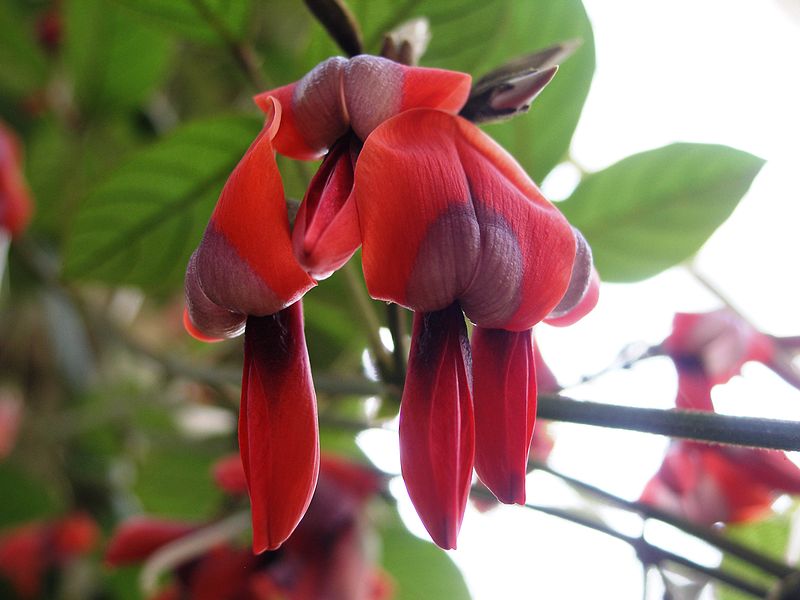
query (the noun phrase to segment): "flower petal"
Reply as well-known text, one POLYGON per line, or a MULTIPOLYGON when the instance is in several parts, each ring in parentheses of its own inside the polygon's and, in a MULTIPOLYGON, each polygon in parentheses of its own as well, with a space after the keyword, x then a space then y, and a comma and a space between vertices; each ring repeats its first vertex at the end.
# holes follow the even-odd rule
POLYGON ((524 504, 528 454, 533 434, 536 411, 536 380, 531 330, 514 332, 476 327, 472 335, 475 427, 475 469, 481 480, 501 502, 524 504))
POLYGON ((289 85, 257 95, 254 99, 256 103, 264 112, 269 113, 270 97, 277 99, 283 108, 284 112, 279 129, 274 139, 274 144, 277 151, 286 156, 302 160, 312 160, 320 157, 340 137, 346 132, 349 126, 349 120, 344 108, 342 92, 342 77, 344 68, 348 60, 341 57, 332 57, 318 65, 298 81, 289 85))
POLYGON ((146 517, 132 517, 118 526, 107 546, 105 556, 105 562, 110 565, 117 566, 141 562, 161 547, 194 531, 198 527, 190 523, 146 517))
POLYGON ((15 134, 0 121, 0 229, 5 229, 12 237, 21 233, 27 225, 30 219, 32 211, 32 202, 30 192, 23 175, 22 158, 22 152, 19 140, 15 134))
POLYGON ((401 403, 399 428, 402 475, 414 506, 435 543, 445 549, 454 548, 463 517, 470 486, 474 452, 474 422, 469 379, 470 365, 469 346, 462 314, 458 306, 454 305, 440 312, 415 315, 407 377, 401 403))
POLYGON ((518 164, 494 142, 466 120, 435 110, 422 109, 406 111, 384 123, 368 137, 356 167, 355 191, 363 242, 363 267, 370 295, 421 311, 440 310, 458 299, 468 317, 479 326, 520 331, 531 328, 554 308, 567 290, 577 246, 571 228, 562 214, 543 197, 518 164))
POLYGON ((593 266, 591 249, 583 236, 577 229, 573 227, 576 243, 576 253, 569 285, 563 297, 544 321, 549 324, 556 326, 565 326, 570 325, 578 321, 595 307, 599 298, 599 277, 593 266))
POLYGON ((800 494, 800 468, 791 461, 784 452, 770 450, 722 446, 718 450, 729 458, 732 464, 735 464, 739 471, 776 493, 800 494))
POLYGON ((189 593, 185 596, 194 600, 214 600, 240 598, 248 597, 242 592, 246 589, 249 578, 257 566, 257 559, 252 554, 245 550, 231 547, 227 545, 222 545, 212 549, 200 558, 195 569, 191 573, 190 578, 189 593))
POLYGON ((411 67, 380 57, 361 55, 351 59, 346 66, 344 73, 344 99, 351 126, 360 139, 365 140, 373 130, 386 120, 403 111, 415 108, 434 108, 456 114, 465 103, 470 91, 471 77, 464 73, 431 68, 411 67))
POLYGON ((215 483, 219 488, 228 494, 232 495, 247 494, 247 482, 240 454, 232 454, 216 461, 212 467, 212 476, 215 483))
POLYGON ((265 112, 269 111, 269 98, 276 98, 284 108, 284 117, 274 141, 277 152, 293 158, 307 160, 319 158, 351 127, 362 141, 382 122, 402 111, 414 108, 437 108, 455 114, 462 108, 469 94, 471 79, 467 74, 446 70, 405 66, 382 57, 360 55, 348 60, 341 57, 333 57, 321 63, 297 82, 258 95, 253 99, 265 112))
POLYGON ((708 411, 713 412, 714 409, 711 397, 711 390, 713 385, 705 375, 700 371, 683 368, 678 370, 678 390, 675 403, 677 408, 684 409, 708 411))
POLYGON ((191 257, 187 266, 184 286, 186 307, 183 320, 184 326, 188 333, 200 341, 211 342, 238 336, 243 332, 246 319, 246 315, 228 310, 212 302, 205 294, 200 285, 197 270, 196 251, 191 257))
POLYGON ((39 598, 42 586, 50 561, 47 555, 48 529, 46 525, 40 522, 34 522, 25 524, 3 532, 0 538, 0 577, 8 581, 11 587, 20 598, 39 598))
POLYGON ((280 104, 271 99, 274 108, 273 115, 227 181, 195 256, 197 281, 205 296, 213 303, 232 312, 261 316, 272 314, 297 301, 315 283, 297 262, 292 253, 287 212, 280 176, 274 156, 271 141, 280 120, 280 104))
POLYGON ((706 313, 678 313, 674 316, 672 333, 663 341, 663 347, 678 366, 689 364, 702 369, 714 385, 725 383, 740 372, 742 366, 749 361, 758 361, 769 364, 775 353, 775 344, 772 338, 756 330, 739 316, 728 309, 725 308, 706 313))
POLYGON ((343 138, 335 144, 324 160, 311 182, 309 188, 296 216, 292 237, 294 252, 300 264, 314 277, 319 280, 329 276, 346 262, 361 244, 355 201, 351 194, 353 185, 353 165, 358 152, 357 142, 349 136, 343 138))
POLYGON ((316 402, 303 330, 302 306, 299 302, 273 316, 248 318, 245 334, 245 354, 239 426, 240 453, 247 478, 251 502, 255 553, 276 549, 289 537, 308 507, 317 481, 319 466, 319 445, 316 402))

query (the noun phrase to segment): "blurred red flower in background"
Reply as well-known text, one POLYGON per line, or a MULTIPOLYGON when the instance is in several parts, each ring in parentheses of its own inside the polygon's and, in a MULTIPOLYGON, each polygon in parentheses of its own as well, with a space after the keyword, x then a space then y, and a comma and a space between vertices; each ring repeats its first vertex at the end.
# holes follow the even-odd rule
POLYGON ((718 522, 733 523, 748 521, 765 516, 776 499, 783 493, 800 494, 800 469, 781 452, 705 444, 677 440, 671 444, 663 463, 656 474, 648 483, 640 500, 699 524, 710 525, 718 522))
MULTIPOLYGON (((789 460, 783 452, 707 444, 687 441, 673 441, 661 466, 644 490, 640 500, 701 524, 710 525, 717 522, 734 523, 760 518, 766 514, 777 497, 784 493, 800 494, 800 469, 789 460)), ((776 338, 760 332, 728 308, 707 313, 678 313, 674 318, 672 331, 662 344, 663 349, 675 364, 678 376, 678 389, 676 404, 677 408, 714 411, 710 390, 716 385, 726 383, 738 373, 746 362, 758 361, 775 370, 789 382, 798 385, 800 380, 793 381, 797 374, 791 363, 791 338, 776 338)))
MULTIPOLYGON (((383 478, 372 469, 334 457, 323 455, 318 485, 308 510, 293 534, 280 549, 257 555, 231 541, 200 549, 202 553, 177 566, 172 584, 157 594, 152 600, 182 599, 191 600, 380 600, 390 600, 393 588, 388 578, 375 564, 368 541, 371 531, 365 515, 366 504, 384 485, 383 478)), ((122 523, 117 529, 106 550, 106 561, 113 566, 143 562, 158 550, 195 532, 201 532, 202 526, 158 519, 137 517, 122 523)), ((221 459, 213 468, 214 479, 223 490, 233 495, 246 493, 244 469, 238 455, 221 459)))
POLYGON ((26 227, 30 219, 32 211, 32 204, 31 195, 24 176, 22 157, 22 148, 18 138, 10 128, 0 121, 0 230, 4 230, 12 237, 19 235, 26 227))
POLYGON ((59 568, 76 557, 89 553, 97 543, 100 533, 98 526, 87 514, 76 513, 57 520, 46 522, 38 521, 18 526, 0 533, 0 577, 8 580, 16 594, 22 599, 32 599, 40 596, 46 577, 51 570, 59 568))

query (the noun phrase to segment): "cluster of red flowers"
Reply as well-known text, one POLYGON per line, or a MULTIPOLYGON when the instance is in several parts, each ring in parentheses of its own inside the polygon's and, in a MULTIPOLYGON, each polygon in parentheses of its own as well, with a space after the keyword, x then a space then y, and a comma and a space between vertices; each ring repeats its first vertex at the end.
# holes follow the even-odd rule
MULTIPOLYGON (((598 284, 587 242, 544 197, 516 161, 472 123, 457 115, 469 98, 471 78, 465 73, 405 66, 383 58, 362 55, 351 59, 331 58, 294 83, 255 97, 266 116, 266 124, 230 177, 186 272, 187 329, 202 340, 232 337, 246 331, 239 441, 251 499, 256 552, 279 547, 301 520, 314 491, 319 459, 315 398, 303 332, 300 298, 320 280, 342 266, 361 245, 365 280, 370 296, 415 310, 407 377, 400 410, 401 469, 412 501, 436 544, 453 549, 464 512, 473 470, 502 502, 524 502, 526 462, 535 419, 536 383, 531 328, 547 317, 563 325, 578 319, 596 304, 598 284), (290 229, 283 189, 274 155, 274 151, 301 161, 325 156, 290 229), (464 316, 476 325, 469 340, 464 316)), ((541 89, 540 76, 518 77, 486 98, 494 109, 510 110, 505 104, 526 102, 541 89)))
MULTIPOLYGON (((304 519, 281 549, 256 556, 249 549, 229 541, 204 548, 196 555, 176 566, 172 583, 150 600, 316 600, 322 598, 330 600, 389 600, 392 596, 392 586, 388 576, 376 567, 367 538, 371 533, 363 509, 384 483, 374 471, 334 457, 323 456, 318 486, 304 519)), ((195 524, 142 517, 136 517, 121 524, 110 541, 106 553, 106 562, 112 566, 140 563, 170 543, 185 539, 203 528, 195 524)), ((219 462, 214 471, 216 482, 228 493, 235 495, 246 493, 246 482, 240 458, 236 456, 219 462)))
MULTIPOLYGON (((746 521, 764 516, 778 496, 785 493, 800 494, 800 470, 783 452, 675 440, 671 445, 661 467, 645 488, 641 500, 698 523, 709 525, 719 522, 733 523, 746 521)), ((739 372, 746 362, 758 361, 773 369, 789 383, 800 388, 800 378, 791 365, 790 355, 797 350, 797 338, 778 338, 761 333, 727 308, 709 313, 676 315, 671 334, 662 344, 662 348, 673 361, 678 372, 678 392, 676 402, 678 408, 713 411, 711 391, 714 386, 726 383, 739 372)))

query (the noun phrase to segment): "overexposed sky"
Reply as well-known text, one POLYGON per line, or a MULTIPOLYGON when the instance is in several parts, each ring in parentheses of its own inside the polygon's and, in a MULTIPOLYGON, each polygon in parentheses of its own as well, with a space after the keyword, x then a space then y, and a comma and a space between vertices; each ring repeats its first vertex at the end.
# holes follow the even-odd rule
MULTIPOLYGON (((800 172, 800 84, 797 61, 800 56, 800 18, 792 20, 781 3, 800 13, 796 0, 583 0, 594 26, 598 65, 593 85, 572 149, 574 159, 589 171, 603 168, 629 155, 677 141, 722 143, 759 155, 769 161, 738 209, 700 253, 697 265, 758 326, 777 335, 800 334, 797 226, 800 222, 798 179, 800 172)), ((632 551, 623 543, 527 509, 504 507, 483 515, 470 508, 453 558, 463 568, 475 600, 606 598, 629 600, 642 598, 641 568, 632 551)), ((639 285, 603 285, 599 307, 581 323, 567 329, 538 328, 543 354, 564 385, 606 367, 626 344, 639 341, 657 343, 668 333, 673 312, 713 309, 719 302, 678 267, 639 285)), ((551 462, 555 468, 634 500, 660 462, 668 440, 662 437, 558 423, 552 430, 558 438, 551 462)), ((572 397, 664 408, 672 407, 676 386, 673 368, 666 359, 652 359, 628 371, 606 375, 594 383, 567 390, 572 397)), ((759 365, 747 365, 742 376, 715 391, 715 400, 724 412, 800 420, 800 394, 759 365)), ((580 507, 580 499, 544 473, 531 475, 527 494, 532 501, 580 507)), ((396 435, 377 431, 364 437, 369 448, 380 448, 380 466, 397 469, 396 435)), ((677 543, 696 560, 714 563, 716 553, 661 534, 663 544, 677 543)), ((546 196, 563 197, 571 183, 569 168, 543 185, 546 196)), ((401 485, 395 486, 410 527, 425 537, 401 485)), ((612 521, 629 534, 638 534, 635 521, 612 521)))

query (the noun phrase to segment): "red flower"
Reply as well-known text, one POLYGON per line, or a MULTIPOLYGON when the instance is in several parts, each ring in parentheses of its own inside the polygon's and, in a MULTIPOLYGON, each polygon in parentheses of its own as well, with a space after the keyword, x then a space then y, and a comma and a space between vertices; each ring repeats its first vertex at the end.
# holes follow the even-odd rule
POLYGON ((16 135, 0 121, 0 230, 4 230, 13 237, 21 233, 26 226, 30 218, 32 210, 32 204, 30 192, 24 178, 22 162, 22 151, 20 143, 16 135))
POLYGON ((247 482, 240 455, 238 454, 232 454, 217 461, 212 467, 212 475, 214 480, 218 487, 228 494, 235 496, 247 493, 247 482))
POLYGON ((133 517, 124 522, 118 527, 106 548, 105 561, 112 566, 117 566, 141 562, 160 547, 180 538, 197 529, 198 525, 188 523, 148 517, 133 517))
POLYGON ((0 460, 2 460, 10 454, 16 444, 17 436, 22 418, 22 404, 19 398, 15 395, 5 390, 0 390, 0 460))
MULTIPOLYGON (((672 443, 659 470, 646 486, 641 500, 696 522, 709 525, 717 522, 734 523, 758 518, 768 511, 776 498, 783 493, 800 494, 800 470, 782 452, 714 445, 687 441, 678 441, 672 443)), ((749 361, 759 361, 776 370, 789 382, 800 386, 791 377, 798 377, 784 351, 790 350, 792 338, 775 338, 759 332, 730 310, 722 309, 708 313, 695 314, 679 313, 674 317, 672 333, 661 346, 674 362, 678 372, 677 408, 714 411, 710 390, 716 385, 725 383, 740 372, 742 366, 749 361)))
POLYGON ((675 315, 672 332, 662 343, 662 347, 676 365, 679 378, 679 393, 676 403, 678 407, 706 410, 713 410, 710 393, 712 386, 725 383, 740 372, 743 365, 750 361, 762 362, 795 387, 800 388, 800 375, 792 365, 790 353, 794 351, 791 338, 775 338, 759 331, 727 308, 707 313, 679 313, 675 315))
POLYGON ((35 598, 39 596, 47 573, 73 558, 90 552, 95 545, 99 536, 99 529, 94 521, 85 514, 77 513, 52 522, 33 522, 6 531, 0 534, 0 576, 8 580, 18 596, 23 599, 35 598))
POLYGON ((517 163, 472 123, 441 111, 422 109, 407 111, 381 124, 367 139, 355 169, 355 193, 362 235, 364 276, 372 297, 392 301, 416 311, 408 376, 401 405, 400 428, 403 475, 415 506, 433 539, 442 547, 453 547, 463 514, 474 456, 478 475, 502 502, 525 502, 524 480, 535 415, 536 387, 531 328, 556 309, 558 318, 572 312, 590 295, 592 267, 587 244, 554 206, 547 201, 517 163), (461 311, 476 325, 472 341, 473 368, 461 311))
POLYGON ((186 269, 187 329, 201 339, 236 336, 247 323, 239 441, 253 507, 255 550, 278 548, 300 520, 313 493, 318 457, 315 399, 303 336, 299 297, 346 262, 362 242, 364 272, 370 295, 419 311, 400 419, 405 479, 425 524, 439 544, 452 548, 463 514, 476 449, 479 475, 502 500, 524 502, 524 473, 535 413, 535 373, 530 328, 542 318, 585 314, 596 300, 589 248, 510 157, 471 123, 455 115, 468 99, 470 76, 461 73, 404 66, 382 58, 361 56, 326 60, 298 82, 259 95, 255 100, 267 115, 266 125, 226 184, 203 239, 186 269), (300 206, 291 236, 273 149, 299 160, 325 157, 300 206), (476 325, 474 389, 462 309, 476 325), (474 432, 473 396, 479 424, 474 432))
POLYGON ((640 500, 699 524, 710 525, 717 522, 736 523, 760 518, 768 511, 775 500, 781 493, 800 494, 800 470, 782 452, 677 441, 672 444, 658 472, 648 483, 640 500))
MULTIPOLYGON (((365 540, 369 533, 364 517, 366 503, 383 487, 384 481, 373 470, 332 457, 322 457, 318 486, 308 511, 294 533, 278 550, 255 556, 249 550, 224 543, 205 550, 201 555, 187 560, 175 570, 173 583, 151 600, 185 599, 190 600, 315 600, 322 598, 333 600, 389 600, 393 592, 387 578, 375 565, 365 540)), ((197 528, 181 523, 145 518, 139 518, 122 524, 114 534, 106 554, 107 560, 114 565, 142 562, 165 544, 180 539, 197 528)), ((215 475, 224 472, 226 482, 243 476, 243 467, 238 457, 221 460, 214 469, 215 475)))

